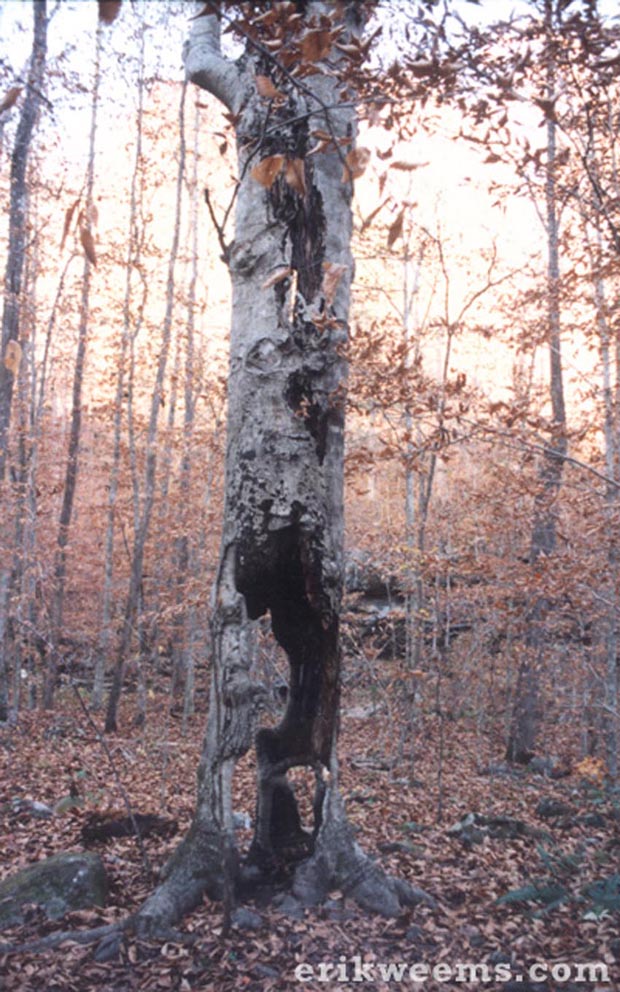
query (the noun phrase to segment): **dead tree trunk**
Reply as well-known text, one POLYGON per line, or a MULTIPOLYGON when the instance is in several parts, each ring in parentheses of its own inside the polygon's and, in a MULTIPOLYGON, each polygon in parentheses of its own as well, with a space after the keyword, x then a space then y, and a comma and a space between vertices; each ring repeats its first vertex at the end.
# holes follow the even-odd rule
MULTIPOLYGON (((254 36, 236 64, 220 56, 218 16, 203 16, 195 19, 185 59, 190 78, 222 101, 235 118, 239 165, 235 240, 226 249, 233 286, 225 504, 220 560, 213 596, 213 661, 210 710, 200 767, 197 806, 191 829, 164 870, 164 880, 138 914, 146 930, 176 920, 207 892, 211 897, 231 899, 237 882, 270 877, 287 862, 294 870, 293 891, 305 905, 319 901, 335 886, 367 908, 390 915, 425 896, 403 882, 389 878, 360 850, 349 827, 339 792, 336 747, 340 685, 339 615, 342 589, 343 500, 343 408, 348 311, 353 265, 350 251, 352 174, 344 167, 356 132, 352 102, 340 99, 341 82, 323 70, 298 83, 254 36), (270 612, 273 634, 288 656, 290 679, 286 713, 278 726, 256 730, 262 690, 251 678, 247 620, 270 612), (239 867, 233 832, 231 789, 235 763, 255 744, 258 776, 255 834, 245 869, 239 867), (309 767, 316 776, 313 831, 304 831, 288 771, 297 766, 309 767), (319 152, 309 154, 321 136, 326 134, 319 152)), ((356 4, 308 2, 301 27, 287 5, 271 5, 285 38, 306 38, 310 32, 342 29, 339 42, 356 29, 356 4)), ((331 69, 338 53, 330 49, 331 69)), ((316 58, 314 68, 327 68, 316 58)))

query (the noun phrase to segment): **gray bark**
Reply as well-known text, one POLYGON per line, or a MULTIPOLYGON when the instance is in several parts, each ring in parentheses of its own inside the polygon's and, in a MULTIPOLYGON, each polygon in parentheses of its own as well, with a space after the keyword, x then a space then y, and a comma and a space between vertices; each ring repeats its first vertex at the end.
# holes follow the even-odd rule
POLYGON ((4 360, 9 343, 19 338, 22 279, 26 249, 28 192, 27 187, 27 170, 30 146, 41 102, 47 49, 47 19, 46 0, 36 0, 33 6, 34 24, 34 35, 30 69, 11 159, 9 223, 9 240, 5 278, 5 293, 2 326, 2 342, 0 368, 0 480, 4 479, 15 372, 4 360))
POLYGON ((192 198, 188 238, 190 246, 190 254, 185 337, 183 406, 183 446, 179 477, 179 488, 181 496, 181 534, 175 539, 176 609, 173 638, 174 654, 171 694, 172 700, 183 686, 183 732, 187 731, 187 719, 194 713, 194 643, 197 625, 196 604, 189 604, 183 609, 190 575, 195 572, 195 549, 190 539, 190 504, 196 397, 195 344, 195 314, 197 298, 198 264, 198 220, 199 216, 198 187, 200 109, 196 105, 194 123, 193 160, 191 178, 192 198))
MULTIPOLYGON (((26 255, 28 207, 29 194, 27 176, 30 149, 42 99, 47 49, 47 13, 46 0, 35 0, 33 7, 33 45, 29 72, 11 157, 7 255, 4 282, 4 299, 0 348, 0 485, 4 479, 6 469, 13 394, 17 375, 16 362, 6 361, 9 348, 15 348, 19 341, 20 331, 24 268, 26 255)), ((11 649, 9 613, 14 574, 13 563, 6 562, 0 568, 0 722, 8 717, 9 654, 11 649)))
MULTIPOLYGON (((228 252, 233 292, 229 377, 225 507, 219 568, 213 592, 213 665, 209 716, 198 776, 197 805, 192 826, 164 870, 164 881, 141 909, 138 919, 146 930, 169 924, 198 902, 205 892, 230 906, 236 884, 271 877, 281 863, 297 864, 294 891, 306 903, 318 902, 335 885, 368 908, 391 914, 424 895, 386 876, 356 845, 339 795, 336 744, 340 683, 339 615, 342 589, 343 502, 343 394, 346 372, 342 349, 346 341, 351 278, 351 183, 343 181, 342 153, 337 148, 308 157, 312 126, 328 127, 336 137, 354 139, 355 121, 352 108, 338 104, 339 82, 320 72, 299 88, 292 80, 277 80, 287 99, 278 107, 258 94, 254 75, 269 73, 273 63, 252 46, 234 66, 219 55, 217 19, 211 16, 196 19, 185 58, 189 76, 236 113, 239 171, 235 238, 228 252), (248 621, 269 612, 274 636, 288 656, 290 675, 287 710, 278 726, 256 730, 263 692, 252 679, 248 621), (258 772, 255 833, 246 870, 240 869, 234 842, 231 791, 235 763, 255 744, 258 772), (305 193, 297 192, 281 173, 267 190, 250 175, 255 163, 274 154, 305 161, 305 193), (313 830, 304 832, 287 772, 295 766, 307 766, 317 775, 313 830), (326 263, 343 267, 336 292, 325 292, 323 274, 326 263), (279 268, 292 270, 290 278, 265 286, 279 268)), ((310 2, 306 17, 334 12, 335 4, 310 2)))

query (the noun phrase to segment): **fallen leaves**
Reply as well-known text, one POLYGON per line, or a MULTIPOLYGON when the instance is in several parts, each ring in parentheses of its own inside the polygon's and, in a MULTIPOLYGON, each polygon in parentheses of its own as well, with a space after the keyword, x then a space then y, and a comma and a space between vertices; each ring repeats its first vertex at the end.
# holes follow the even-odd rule
MULTIPOLYGON (((617 963, 617 918, 581 919, 579 906, 564 906, 539 920, 524 917, 521 904, 496 904, 505 893, 523 886, 540 860, 534 838, 486 838, 468 848, 448 826, 472 809, 494 818, 506 812, 530 821, 542 793, 566 799, 566 787, 534 775, 484 776, 475 770, 493 755, 492 748, 465 719, 444 727, 444 823, 436 823, 439 720, 429 711, 418 713, 418 733, 425 746, 417 753, 414 781, 407 758, 396 766, 387 760, 401 731, 364 682, 357 682, 349 702, 375 701, 366 719, 347 719, 345 708, 340 746, 342 787, 350 820, 365 848, 379 855, 382 867, 432 892, 442 903, 437 912, 421 906, 392 921, 368 916, 355 907, 341 890, 332 890, 330 903, 294 919, 274 905, 260 908, 262 923, 256 930, 224 929, 221 906, 206 899, 183 923, 191 941, 144 942, 127 935, 119 945, 117 955, 103 964, 93 960, 92 949, 65 944, 60 952, 4 958, 0 964, 8 987, 31 992, 54 986, 71 992, 98 987, 125 989, 195 989, 212 987, 215 975, 220 992, 237 992, 241 988, 293 988, 295 967, 300 963, 336 962, 362 954, 364 962, 400 962, 413 941, 419 961, 484 964, 494 955, 509 953, 518 973, 521 961, 579 961, 595 959, 583 947, 597 948, 596 960, 608 960, 611 975, 617 963)), ((101 813, 117 801, 96 741, 79 722, 57 714, 21 714, 19 727, 0 729, 0 776, 0 873, 79 844, 80 830, 92 812, 101 813), (38 798, 53 806, 68 772, 84 785, 85 809, 41 820, 13 801, 16 794, 38 798), (78 768, 88 773, 80 780, 78 768)), ((200 749, 199 716, 190 736, 181 738, 174 720, 165 743, 156 718, 136 737, 120 735, 115 753, 121 776, 136 811, 150 808, 154 797, 175 785, 163 812, 187 825, 194 799, 194 773, 200 749)), ((113 882, 111 907, 102 911, 80 911, 61 923, 43 921, 34 914, 9 939, 26 940, 57 930, 111 923, 140 904, 153 884, 141 875, 138 849, 132 837, 115 837, 102 847, 113 882)), ((247 809, 254 795, 255 768, 250 754, 236 766, 235 809, 247 809)), ((600 838, 592 854, 604 852, 605 831, 577 826, 562 832, 557 841, 567 849, 585 836, 600 838)), ((153 864, 164 864, 176 841, 155 835, 145 838, 153 864)), ((388 680, 393 707, 399 701, 396 668, 383 661, 374 678, 388 680)))

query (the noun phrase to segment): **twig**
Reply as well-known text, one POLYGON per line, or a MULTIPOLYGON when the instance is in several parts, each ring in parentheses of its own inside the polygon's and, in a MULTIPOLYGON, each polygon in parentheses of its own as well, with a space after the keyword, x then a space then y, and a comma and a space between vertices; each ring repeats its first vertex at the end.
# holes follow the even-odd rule
MULTIPOLYGON (((511 450, 534 452, 544 454, 549 450, 547 446, 521 440, 508 432, 494 428, 490 425, 478 424, 480 432, 478 436, 479 440, 489 443, 496 442, 505 448, 511 450), (490 436, 485 437, 483 432, 490 436), (502 440, 506 437, 510 440, 502 440)), ((566 453, 554 452, 555 457, 564 462, 591 474, 616 490, 620 490, 620 483, 592 466, 566 453)), ((462 418, 467 423, 468 421, 462 418)))
MULTIPOLYGON (((230 210, 230 206, 227 210, 224 219, 224 224, 220 225, 215 214, 211 201, 208 188, 205 188, 204 193, 205 200, 212 222, 217 234, 224 262, 228 265, 230 260, 230 247, 226 242, 224 235, 224 226, 230 210)), ((234 195, 231 202, 231 206, 234 199, 234 195)))

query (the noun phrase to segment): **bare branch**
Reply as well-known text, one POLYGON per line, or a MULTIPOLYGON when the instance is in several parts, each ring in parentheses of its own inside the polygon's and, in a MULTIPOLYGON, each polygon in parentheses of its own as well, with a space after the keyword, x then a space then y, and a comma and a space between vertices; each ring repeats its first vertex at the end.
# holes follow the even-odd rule
MULTIPOLYGON (((240 79, 240 71, 235 63, 221 55, 220 25, 218 17, 214 14, 194 17, 189 36, 184 47, 184 63, 188 80, 209 92, 224 104, 230 112, 235 113, 239 110, 237 103, 241 96, 240 79)), ((200 8, 204 10, 204 4, 200 4, 200 8)))

